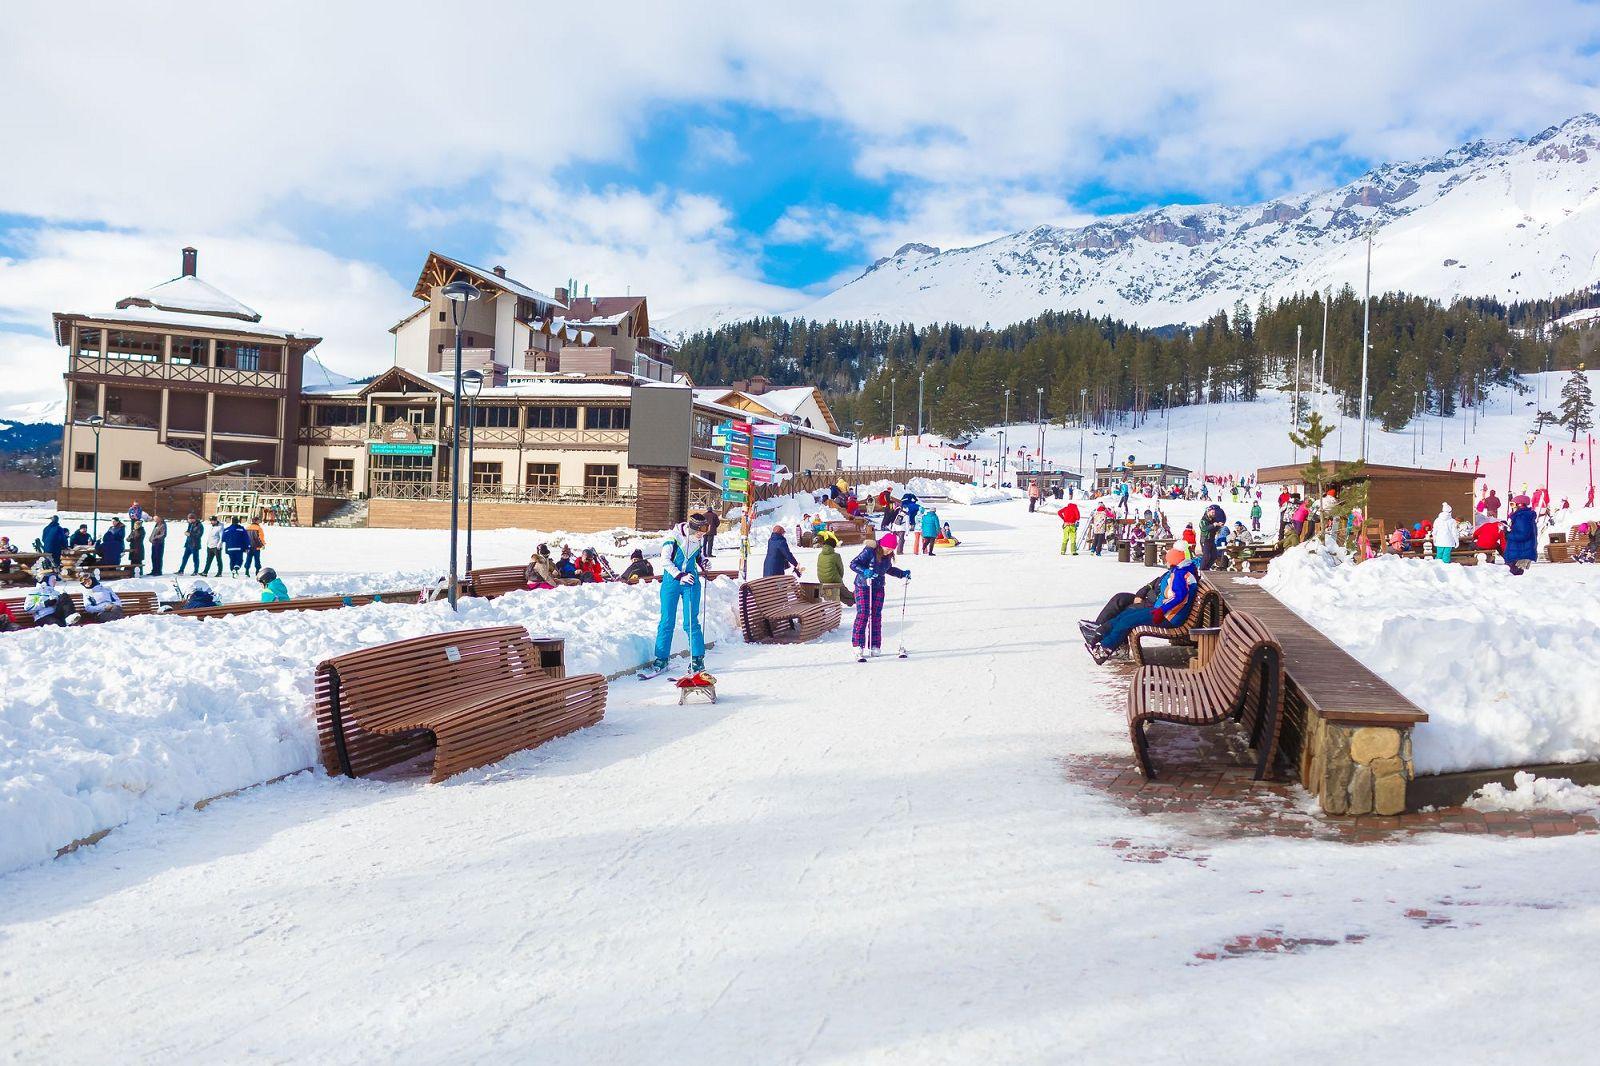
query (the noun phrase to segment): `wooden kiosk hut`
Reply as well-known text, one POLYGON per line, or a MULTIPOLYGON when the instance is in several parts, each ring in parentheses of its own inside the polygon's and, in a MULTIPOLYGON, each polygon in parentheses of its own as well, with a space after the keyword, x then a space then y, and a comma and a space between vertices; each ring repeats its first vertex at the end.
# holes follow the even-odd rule
POLYGON ((1053 470, 1036 470, 1016 471, 1015 476, 1017 488, 1026 491, 1035 481, 1040 484, 1042 495, 1050 496, 1059 492, 1064 493, 1069 489, 1081 489, 1082 475, 1076 472, 1058 469, 1053 470))
MULTIPOLYGON (((1365 484, 1364 514, 1368 522, 1381 522, 1386 530, 1431 521, 1439 514, 1441 502, 1448 502, 1459 520, 1471 519, 1476 481, 1482 475, 1470 472, 1369 464, 1364 465, 1359 477, 1351 479, 1330 478, 1323 483, 1324 492, 1331 487, 1342 492, 1350 484, 1365 484)), ((1278 485, 1303 494, 1314 492, 1314 486, 1306 486, 1302 465, 1281 465, 1257 469, 1257 479, 1261 485, 1278 485)), ((1331 475, 1333 464, 1326 464, 1331 475)))
POLYGON ((1165 495, 1174 487, 1187 489, 1191 470, 1168 464, 1123 464, 1115 466, 1095 467, 1094 491, 1098 494, 1108 492, 1116 483, 1125 482, 1147 495, 1154 489, 1157 494, 1165 495))

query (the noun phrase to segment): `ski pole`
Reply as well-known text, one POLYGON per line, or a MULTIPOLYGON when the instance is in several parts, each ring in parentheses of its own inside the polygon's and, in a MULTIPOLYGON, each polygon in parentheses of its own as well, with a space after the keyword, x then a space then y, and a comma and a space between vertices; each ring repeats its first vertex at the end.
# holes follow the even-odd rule
POLYGON ((903 580, 902 585, 902 607, 899 622, 901 637, 898 653, 898 658, 907 658, 907 652, 904 642, 904 627, 909 585, 908 580, 903 580))

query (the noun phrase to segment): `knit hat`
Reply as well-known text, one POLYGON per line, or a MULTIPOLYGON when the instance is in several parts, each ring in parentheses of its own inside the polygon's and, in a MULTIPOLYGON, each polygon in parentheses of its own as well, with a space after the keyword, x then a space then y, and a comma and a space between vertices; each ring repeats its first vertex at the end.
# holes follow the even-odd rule
POLYGON ((898 536, 891 532, 883 535, 878 542, 880 548, 886 550, 891 551, 896 550, 899 544, 898 536))

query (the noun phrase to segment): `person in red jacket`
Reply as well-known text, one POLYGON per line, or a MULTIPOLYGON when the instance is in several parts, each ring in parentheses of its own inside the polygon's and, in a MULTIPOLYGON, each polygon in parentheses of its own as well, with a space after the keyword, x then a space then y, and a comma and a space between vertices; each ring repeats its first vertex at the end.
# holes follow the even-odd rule
MULTIPOLYGON (((1498 554, 1503 553, 1505 548, 1505 532, 1504 527, 1499 521, 1488 521, 1477 527, 1472 534, 1475 546, 1484 552, 1498 554)), ((1484 562, 1492 562, 1497 560, 1491 558, 1485 558, 1484 562)))
POLYGON ((586 548, 575 562, 575 567, 579 581, 586 583, 599 583, 606 580, 602 566, 594 549, 586 548))
POLYGON ((17 621, 14 615, 6 604, 0 600, 0 632, 4 632, 17 627, 17 621))
POLYGON ((1192 523, 1187 523, 1181 535, 1182 539, 1186 545, 1190 558, 1194 557, 1196 553, 1197 537, 1194 527, 1192 523))
POLYGON ((1078 554, 1077 543, 1078 525, 1080 521, 1080 513, 1076 503, 1068 502, 1063 508, 1059 509, 1057 513, 1063 524, 1060 554, 1065 555, 1069 553, 1069 548, 1072 555, 1078 554))

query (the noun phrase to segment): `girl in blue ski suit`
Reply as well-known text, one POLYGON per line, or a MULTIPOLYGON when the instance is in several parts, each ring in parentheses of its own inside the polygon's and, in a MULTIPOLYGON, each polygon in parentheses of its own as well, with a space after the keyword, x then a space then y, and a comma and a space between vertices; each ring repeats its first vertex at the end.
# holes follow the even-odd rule
POLYGON ((702 554, 705 530, 710 526, 701 515, 695 514, 687 521, 676 526, 663 543, 661 555, 660 614, 654 651, 654 667, 659 671, 667 667, 677 620, 680 613, 692 656, 691 669, 696 672, 703 670, 705 649, 700 617, 703 570, 702 554))
MULTIPOLYGON (((1123 645, 1134 628, 1150 625, 1176 627, 1184 623, 1193 604, 1198 583, 1198 576, 1195 561, 1189 558, 1170 566, 1169 571, 1162 579, 1152 605, 1135 604, 1124 609, 1108 623, 1099 642, 1102 649, 1109 655, 1123 645)), ((1169 559, 1175 559, 1182 552, 1175 550, 1169 554, 1169 559)))
POLYGON ((894 553, 899 541, 894 533, 884 534, 876 546, 868 544, 850 563, 850 568, 856 575, 854 584, 856 613, 852 631, 852 646, 865 649, 869 647, 875 651, 882 647, 882 616, 886 574, 909 581, 910 571, 893 566, 894 553))

